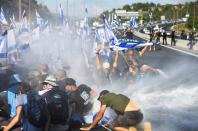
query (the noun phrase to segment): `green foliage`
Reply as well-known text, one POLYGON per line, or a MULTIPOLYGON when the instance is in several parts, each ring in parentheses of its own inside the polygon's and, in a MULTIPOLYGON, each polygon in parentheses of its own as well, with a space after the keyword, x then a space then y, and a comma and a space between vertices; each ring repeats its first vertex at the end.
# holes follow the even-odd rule
POLYGON ((128 5, 124 5, 123 8, 124 10, 128 11, 132 10, 131 9, 130 5, 126 4, 128 5))
MULTIPOLYGON (((155 21, 159 21, 161 18, 161 16, 165 16, 165 19, 168 20, 172 20, 181 19, 185 17, 188 13, 190 16, 186 24, 186 27, 190 29, 192 29, 193 25, 194 6, 194 4, 195 2, 187 2, 183 4, 173 5, 169 4, 163 5, 152 3, 148 3, 148 2, 146 3, 135 3, 131 5, 125 5, 121 8, 119 9, 123 9, 127 11, 138 11, 141 13, 142 17, 142 19, 146 22, 148 22, 150 20, 149 15, 150 12, 152 12, 153 16, 152 20, 155 21)), ((195 27, 197 31, 198 29, 198 0, 196 2, 195 11, 195 27)), ((105 13, 107 16, 108 11, 106 11, 102 13, 103 14, 105 13)), ((115 12, 115 9, 114 9, 109 13, 115 12)))
MULTIPOLYGON (((17 22, 19 19, 19 0, 0 0, 0 7, 3 8, 5 15, 5 16, 9 23, 10 22, 9 19, 14 15, 17 22)), ((36 18, 36 9, 44 20, 45 20, 49 19, 48 20, 53 18, 53 17, 48 8, 46 7, 48 6, 39 5, 37 1, 35 0, 30 0, 31 2, 30 6, 31 8, 31 13, 30 18, 31 16, 31 21, 35 22, 36 18)), ((22 13, 24 9, 25 10, 26 10, 27 17, 29 18, 29 0, 22 0, 22 13)))

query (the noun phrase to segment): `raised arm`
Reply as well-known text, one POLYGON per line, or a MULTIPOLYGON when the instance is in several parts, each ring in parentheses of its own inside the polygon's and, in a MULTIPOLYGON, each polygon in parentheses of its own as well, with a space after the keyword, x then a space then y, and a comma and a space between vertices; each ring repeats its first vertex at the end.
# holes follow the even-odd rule
POLYGON ((101 67, 99 55, 100 48, 98 46, 96 49, 96 68, 99 70, 101 67))
POLYGON ((147 45, 146 47, 145 47, 140 51, 139 52, 140 57, 143 57, 148 47, 147 45))
POLYGON ((116 49, 115 52, 115 56, 113 66, 113 68, 117 68, 118 58, 118 49, 116 49))

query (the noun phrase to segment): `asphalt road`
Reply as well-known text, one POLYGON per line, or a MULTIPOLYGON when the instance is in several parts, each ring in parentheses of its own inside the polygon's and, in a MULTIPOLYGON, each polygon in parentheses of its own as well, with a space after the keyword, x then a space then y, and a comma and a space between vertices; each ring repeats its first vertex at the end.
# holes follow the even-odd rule
MULTIPOLYGON (((198 58, 193 56, 192 56, 172 50, 165 47, 159 47, 157 51, 152 51, 146 53, 143 59, 144 63, 149 65, 153 67, 159 68, 166 72, 169 77, 167 80, 157 80, 153 82, 149 81, 150 82, 145 82, 137 89, 133 91, 137 92, 131 96, 133 98, 143 105, 144 110, 146 119, 152 122, 154 130, 157 131, 198 131, 198 124, 197 126, 198 119, 198 95, 197 97, 198 89, 198 58)), ((143 40, 141 39, 136 37, 136 39, 143 40)))
MULTIPOLYGON (((198 78, 198 58, 185 54, 163 47, 159 47, 157 51, 147 52, 143 59, 144 64, 147 64, 153 67, 159 68, 165 72, 170 78, 162 80, 155 79, 157 80, 149 80, 141 82, 137 87, 125 87, 117 88, 117 92, 123 93, 138 102, 141 106, 144 114, 144 118, 152 123, 153 129, 155 131, 197 131, 198 129, 198 95, 197 96, 198 90, 198 82, 197 84, 198 78)), ((104 129, 100 128, 95 130, 101 131, 104 129)), ((78 70, 78 66, 73 68, 78 70)), ((143 40, 139 38, 135 39, 143 40)), ((55 52, 54 50, 50 52, 55 52)), ((79 72, 76 74, 79 75, 79 72)), ((76 60, 78 63, 80 62, 76 60)))

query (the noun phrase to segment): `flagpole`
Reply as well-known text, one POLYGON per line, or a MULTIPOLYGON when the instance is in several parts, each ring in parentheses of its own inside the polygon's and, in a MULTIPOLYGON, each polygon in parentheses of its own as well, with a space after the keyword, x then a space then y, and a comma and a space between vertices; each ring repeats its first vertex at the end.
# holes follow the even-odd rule
POLYGON ((19 23, 21 20, 21 0, 19 0, 19 23))
POLYGON ((57 0, 56 1, 56 26, 57 24, 57 18, 58 20, 57 16, 58 18, 57 11, 57 0))
POLYGON ((68 19, 69 12, 67 11, 69 11, 68 7, 69 9, 68 2, 69 4, 69 0, 67 0, 66 6, 66 10, 67 14, 66 13, 67 17, 67 21, 68 19))
POLYGON ((29 23, 31 27, 31 0, 29 0, 29 23))
POLYGON ((193 32, 194 30, 195 18, 195 8, 196 2, 195 0, 194 4, 193 17, 193 32))

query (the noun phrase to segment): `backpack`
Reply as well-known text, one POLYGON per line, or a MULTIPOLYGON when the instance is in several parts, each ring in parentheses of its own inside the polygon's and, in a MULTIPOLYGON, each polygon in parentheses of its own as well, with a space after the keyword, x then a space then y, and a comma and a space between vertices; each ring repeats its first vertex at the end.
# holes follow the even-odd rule
POLYGON ((52 124, 62 124, 62 125, 66 124, 69 116, 68 102, 68 98, 66 93, 60 90, 56 89, 57 90, 53 89, 52 90, 48 92, 46 98, 47 102, 50 115, 50 119, 52 124))
POLYGON ((25 107, 25 113, 29 122, 36 127, 40 128, 45 126, 45 125, 47 122, 49 118, 49 113, 46 102, 45 101, 42 97, 37 94, 39 93, 32 91, 30 91, 26 93, 27 95, 27 103, 25 107))

